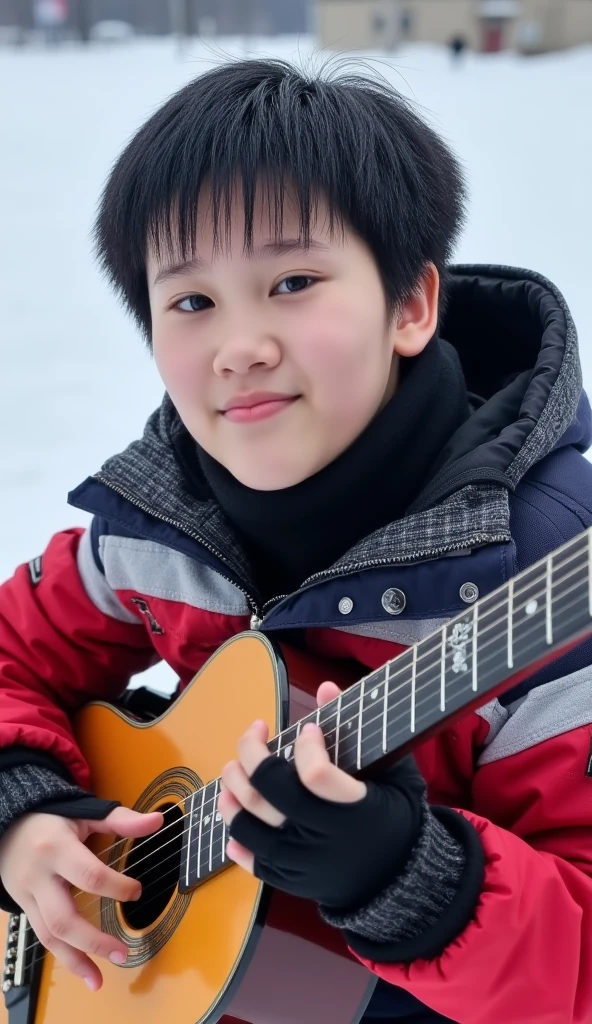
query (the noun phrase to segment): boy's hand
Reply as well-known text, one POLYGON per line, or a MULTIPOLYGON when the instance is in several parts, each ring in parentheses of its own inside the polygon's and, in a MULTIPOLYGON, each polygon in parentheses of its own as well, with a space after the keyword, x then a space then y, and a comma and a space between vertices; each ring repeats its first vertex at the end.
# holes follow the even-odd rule
MULTIPOLYGON (((425 783, 410 756, 390 768, 379 780, 366 783, 343 772, 330 761, 321 729, 313 724, 304 726, 294 744, 294 764, 270 754, 266 744, 269 735, 265 724, 257 721, 242 737, 238 745, 239 760, 228 763, 222 771, 222 789, 218 805, 232 837, 227 846, 228 857, 249 872, 281 890, 336 908, 363 905, 401 873, 418 839, 426 808, 425 783)), ((336 684, 323 683, 316 698, 320 706, 334 699, 340 692, 336 684)))
POLYGON ((137 899, 142 889, 140 882, 107 866, 83 844, 91 833, 113 834, 120 837, 138 838, 152 833, 162 826, 163 816, 158 812, 143 814, 118 806, 103 820, 68 819, 53 814, 29 813, 11 824, 0 842, 0 875, 8 893, 23 910, 40 942, 70 971, 84 979, 92 991, 102 986, 102 973, 87 954, 107 958, 119 963, 126 961, 127 949, 122 942, 96 928, 79 913, 70 890, 71 885, 96 897, 103 896, 124 902, 137 899))
MULTIPOLYGON (((280 827, 286 820, 285 816, 264 799, 250 784, 249 779, 262 762, 270 756, 266 743, 268 739, 268 728, 263 722, 255 722, 238 743, 239 760, 227 763, 222 773, 222 791, 219 798, 219 810, 227 825, 231 824, 237 813, 244 808, 271 826, 280 827)), ((330 761, 321 730, 316 725, 305 725, 294 745, 294 762, 300 779, 311 792, 322 799, 346 803, 362 800, 368 790, 365 783, 352 777, 338 768, 330 761)), ((228 856, 250 873, 254 873, 254 855, 234 840, 228 843, 228 856)), ((327 682, 321 685, 317 693, 317 703, 320 708, 340 695, 339 687, 335 683, 327 682)))

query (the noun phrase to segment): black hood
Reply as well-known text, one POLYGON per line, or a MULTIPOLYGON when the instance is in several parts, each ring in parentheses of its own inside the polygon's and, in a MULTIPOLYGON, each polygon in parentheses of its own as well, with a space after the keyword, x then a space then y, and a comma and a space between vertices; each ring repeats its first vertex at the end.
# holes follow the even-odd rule
POLYGON ((443 450, 428 485, 413 504, 411 512, 428 507, 468 484, 494 482, 513 489, 531 466, 562 444, 570 444, 585 452, 592 442, 592 413, 583 393, 576 332, 567 304, 558 290, 545 278, 533 272, 498 266, 458 266, 451 268, 447 309, 439 332, 458 352, 474 409, 472 416, 460 427, 443 450))

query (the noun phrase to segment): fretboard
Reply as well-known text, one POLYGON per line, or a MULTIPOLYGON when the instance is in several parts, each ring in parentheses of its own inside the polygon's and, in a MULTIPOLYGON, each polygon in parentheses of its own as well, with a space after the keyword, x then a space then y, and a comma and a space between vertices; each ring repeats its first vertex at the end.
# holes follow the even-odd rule
MULTIPOLYGON (((490 692, 505 682, 507 690, 518 675, 553 654, 557 657, 568 644, 592 632, 592 530, 588 530, 482 599, 437 632, 345 690, 338 698, 297 722, 269 741, 270 753, 292 760, 296 738, 305 722, 315 722, 321 727, 332 762, 349 773, 360 771, 446 722, 469 704, 486 703, 490 692)), ((226 827, 216 808, 220 779, 215 779, 187 798, 181 883, 181 890, 190 889, 226 866, 226 827)))

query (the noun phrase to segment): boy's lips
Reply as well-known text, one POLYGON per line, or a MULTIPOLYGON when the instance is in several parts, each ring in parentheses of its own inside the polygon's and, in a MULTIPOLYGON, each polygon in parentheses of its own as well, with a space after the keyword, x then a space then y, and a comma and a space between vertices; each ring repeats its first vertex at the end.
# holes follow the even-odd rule
POLYGON ((253 393, 236 397, 229 402, 225 408, 221 411, 225 418, 235 423, 246 423, 258 421, 272 416, 282 411, 296 401, 301 396, 273 393, 253 393))

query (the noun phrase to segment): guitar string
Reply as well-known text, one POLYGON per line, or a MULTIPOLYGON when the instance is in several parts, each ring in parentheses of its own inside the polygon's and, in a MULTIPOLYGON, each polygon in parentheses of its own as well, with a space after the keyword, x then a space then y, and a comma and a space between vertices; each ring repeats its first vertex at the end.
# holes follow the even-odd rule
MULTIPOLYGON (((149 906, 151 902, 158 898, 162 895, 162 889, 156 893, 146 902, 142 905, 145 907, 149 906)), ((92 906, 100 901, 103 897, 98 897, 82 907, 81 910, 88 910, 92 906)), ((148 892, 154 885, 161 881, 161 879, 156 879, 145 888, 144 893, 148 892)), ((39 940, 25 948, 28 950, 39 944, 39 940)), ((153 870, 160 866, 164 862, 169 858, 165 858, 165 860, 160 861, 158 864, 153 866, 153 870)), ((62 969, 66 969, 64 966, 58 963, 56 966, 58 966, 62 969)), ((381 745, 380 745, 375 749, 381 749, 381 745)), ((161 847, 155 852, 159 852, 159 850, 165 847, 161 847)), ((165 846, 170 844, 170 840, 165 846)), ((568 609, 564 609, 565 612, 568 609)), ((485 660, 491 660, 490 658, 485 660)), ((418 719, 419 722, 422 719, 418 719)))
MULTIPOLYGON (((104 897, 95 897, 88 903, 83 905, 79 910, 88 910, 92 906, 100 901, 104 897)), ((157 853, 164 849, 173 842, 176 840, 167 840, 167 842, 163 844, 150 854, 148 856, 152 857, 157 853)), ((382 711, 378 715, 368 721, 367 726, 371 725, 375 721, 382 718, 382 711)), ((164 858, 166 859, 160 861, 155 865, 152 866, 151 870, 154 870, 162 864, 169 858, 164 858)), ((397 702, 391 707, 389 707, 389 712, 394 710, 403 702, 397 702)), ((378 734, 378 732, 382 732, 382 728, 378 730, 376 730, 370 734, 368 734, 368 738, 378 734)), ((485 664, 493 659, 491 657, 487 657, 484 659, 482 659, 481 664, 485 664)), ((428 688, 428 684, 424 684, 419 688, 417 692, 419 692, 428 688)), ((183 818, 190 816, 189 813, 184 815, 173 824, 179 824, 179 822, 183 820, 183 818)), ((523 622, 532 621, 530 615, 520 620, 523 622)), ((402 687, 398 687, 391 691, 391 695, 396 694, 402 687)), ((79 891, 72 896, 78 896, 83 895, 85 891, 79 891)), ((564 612, 568 610, 575 602, 571 602, 563 611, 564 612)), ((496 637, 491 640, 484 646, 488 646, 498 638, 496 637)), ((113 845, 117 846, 126 841, 125 839, 121 840, 121 838, 118 843, 113 845)), ((531 628, 524 636, 525 639, 528 635, 528 634, 534 632, 531 628)), ((425 716, 420 716, 416 721, 421 722, 425 716)), ((380 751, 381 747, 381 744, 378 744, 375 749, 380 751)), ((420 707, 426 701, 420 701, 417 706, 420 707)), ((212 798, 208 798, 208 803, 214 802, 212 798)), ((152 882, 147 888, 149 889, 151 885, 156 884, 156 882, 152 882)), ((133 866, 135 870, 138 866, 138 862, 133 866)), ((572 587, 567 593, 571 592, 574 588, 572 587)), ((124 858, 119 858, 119 861, 114 861, 117 863, 124 858)), ((141 876, 136 880, 140 881, 142 876, 141 876)), ((167 830, 166 829, 162 829, 161 833, 167 830)), ((144 844, 140 844, 140 847, 135 847, 138 849, 144 844)), ((563 582, 568 577, 566 577, 561 581, 563 582)), ((207 789, 207 786, 212 783, 209 783, 205 785, 207 789)), ((122 874, 126 873, 125 870, 121 872, 122 874)), ((173 827, 170 825, 166 827, 168 828, 173 827)), ((531 598, 532 601, 535 598, 531 598)), ((497 621, 503 621, 502 619, 497 621)), ((521 625, 518 622, 517 625, 521 625)), ((208 851, 208 857, 209 855, 209 849, 208 851)), ((153 897, 157 899, 157 896, 153 897)), ((144 860, 148 858, 143 858, 144 860)))
MULTIPOLYGON (((514 599, 518 598, 526 592, 528 588, 536 585, 547 578, 547 572, 531 581, 523 588, 514 592, 514 599)), ((581 565, 574 569, 568 574, 555 581, 552 585, 556 588, 584 568, 587 563, 587 557, 581 565)), ((385 665, 363 677, 355 683, 347 690, 342 692, 345 697, 349 690, 367 681, 374 674, 383 670, 387 666, 385 665)), ((540 597, 546 596, 546 589, 531 595, 526 603, 515 605, 515 611, 519 611, 527 605, 531 601, 536 600, 540 597)), ((557 566, 552 567, 555 574, 563 568, 583 553, 576 552, 563 562, 557 566)), ((488 616, 507 605, 507 596, 502 601, 488 609, 484 614, 488 616)), ((440 649, 439 645, 436 647, 431 647, 417 658, 418 665, 424 660, 432 655, 435 651, 440 649)), ((480 637, 501 622, 505 622, 506 615, 478 631, 480 637)), ((389 683, 408 670, 409 666, 405 665, 400 668, 389 676, 389 683)), ((121 845, 122 840, 120 839, 101 852, 103 856, 111 852, 121 845)), ((436 662, 432 662, 429 666, 423 668, 418 675, 424 674, 439 665, 440 661, 440 656, 436 662)), ((313 715, 306 716, 301 720, 300 725, 308 721, 312 721, 316 716, 316 711, 313 715)), ((326 719, 324 724, 329 722, 332 717, 338 717, 339 713, 337 711, 334 715, 330 716, 326 719)), ((386 664, 395 664, 399 658, 395 658, 386 664)), ((174 822, 161 830, 162 833, 168 828, 172 827, 175 823, 174 822)), ((287 732, 298 723, 295 723, 282 732, 287 732)), ((168 813, 176 808, 172 807, 161 813, 168 813)), ((447 623, 447 627, 453 625, 454 618, 447 623)), ((430 637, 426 637, 421 643, 427 643, 430 637)), ((278 737, 274 736, 268 743, 272 743, 278 737)), ((496 637, 483 646, 488 646, 490 642, 495 642, 496 637)), ((336 703, 337 699, 334 699, 330 704, 336 703)), ((403 652, 399 657, 403 657, 406 652, 403 652)), ((466 615, 472 615, 472 612, 467 612, 466 615)), ((439 635, 440 631, 433 636, 439 635)), ((488 599, 484 597, 484 602, 488 599)), ((118 860, 113 863, 117 864, 118 860)))

